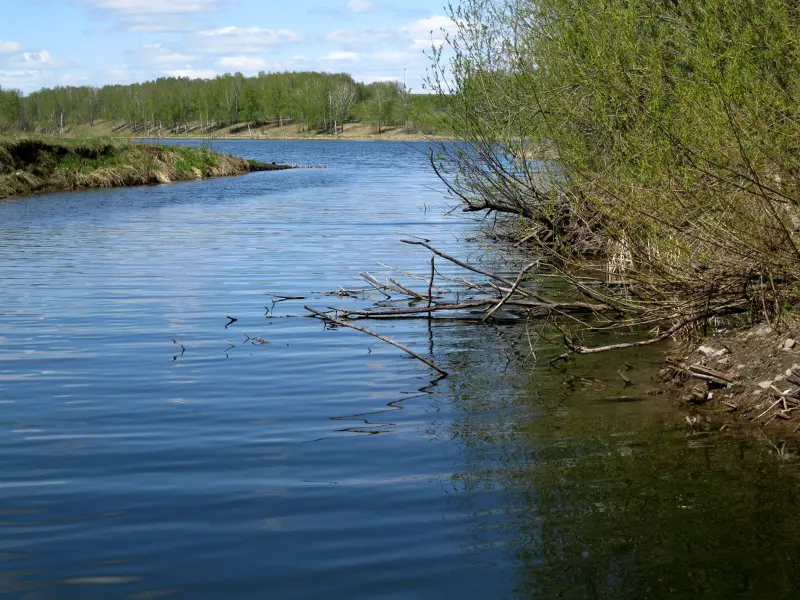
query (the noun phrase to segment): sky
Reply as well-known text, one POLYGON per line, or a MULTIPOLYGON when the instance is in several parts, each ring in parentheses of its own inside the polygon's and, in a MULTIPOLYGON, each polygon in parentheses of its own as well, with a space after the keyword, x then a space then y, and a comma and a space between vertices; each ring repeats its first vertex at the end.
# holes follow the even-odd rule
POLYGON ((18 89, 26 93, 42 88, 60 85, 100 85, 150 80, 163 76, 209 77, 233 71, 255 76, 260 71, 309 70, 350 73, 357 81, 404 80, 413 92, 421 92, 428 61, 423 51, 441 42, 444 33, 454 27, 444 11, 445 0, 4 0, 0 23, 0 87, 18 89))

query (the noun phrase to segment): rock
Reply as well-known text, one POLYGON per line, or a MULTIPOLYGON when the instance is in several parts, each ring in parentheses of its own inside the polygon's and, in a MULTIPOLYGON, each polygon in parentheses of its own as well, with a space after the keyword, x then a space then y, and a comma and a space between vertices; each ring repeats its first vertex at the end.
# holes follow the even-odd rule
POLYGON ((794 339, 787 339, 782 345, 782 349, 786 351, 790 351, 794 349, 797 345, 797 341, 794 339))
POLYGON ((754 330, 754 335, 761 337, 765 337, 775 332, 769 325, 764 325, 754 330))
POLYGON ((754 390, 752 394, 754 396, 759 396, 763 394, 763 391, 761 390, 754 390))
POLYGON ((717 350, 709 346, 700 346, 697 350, 697 352, 708 358, 715 358, 723 356, 728 352, 725 350, 717 350))
POLYGON ((770 388, 773 385, 774 381, 772 380, 766 380, 758 383, 758 385, 762 390, 766 390, 770 388))
POLYGON ((730 363, 730 357, 726 357, 721 359, 717 362, 718 366, 723 367, 728 366, 730 363))

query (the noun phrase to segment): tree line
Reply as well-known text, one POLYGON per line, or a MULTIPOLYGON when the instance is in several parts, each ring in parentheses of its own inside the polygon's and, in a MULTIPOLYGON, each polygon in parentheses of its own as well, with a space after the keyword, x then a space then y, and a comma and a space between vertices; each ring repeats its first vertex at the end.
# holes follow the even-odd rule
POLYGON ((392 81, 366 84, 354 81, 350 75, 315 72, 294 72, 272 73, 260 72, 256 77, 247 77, 240 73, 222 75, 210 80, 168 77, 141 83, 98 87, 86 86, 62 86, 47 88, 25 95, 16 90, 0 89, 0 129, 58 133, 71 126, 88 124, 92 126, 99 120, 122 122, 146 133, 156 128, 179 131, 191 123, 200 128, 210 130, 239 123, 260 122, 295 123, 309 130, 334 131, 348 121, 355 120, 373 122, 379 131, 387 125, 408 124, 413 106, 411 94, 402 84, 392 81))

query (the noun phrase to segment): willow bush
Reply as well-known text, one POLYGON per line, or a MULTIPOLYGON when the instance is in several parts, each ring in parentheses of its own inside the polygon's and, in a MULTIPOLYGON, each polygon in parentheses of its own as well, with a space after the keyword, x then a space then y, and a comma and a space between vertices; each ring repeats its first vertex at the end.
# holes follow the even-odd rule
POLYGON ((668 327, 692 324, 735 312, 778 323, 795 302, 800 273, 798 182, 800 175, 800 37, 798 1, 773 0, 467 0, 451 12, 458 29, 443 49, 434 50, 430 84, 451 103, 447 126, 466 142, 432 157, 439 174, 471 210, 492 209, 524 215, 536 250, 567 275, 594 266, 603 269, 607 285, 581 289, 616 306, 628 319, 668 327))

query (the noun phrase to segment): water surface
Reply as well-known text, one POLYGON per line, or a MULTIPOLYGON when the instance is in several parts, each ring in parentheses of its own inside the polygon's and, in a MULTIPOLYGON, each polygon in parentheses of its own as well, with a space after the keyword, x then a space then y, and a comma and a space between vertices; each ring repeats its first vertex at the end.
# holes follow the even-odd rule
POLYGON ((538 324, 506 319, 494 327, 448 321, 395 321, 368 325, 431 357, 454 374, 439 382, 425 365, 372 338, 300 317, 301 305, 350 307, 380 300, 378 295, 354 299, 322 295, 342 287, 361 287, 358 271, 386 272, 378 263, 425 274, 429 255, 398 240, 415 234, 460 257, 511 270, 481 237, 480 223, 448 210, 442 187, 428 169, 424 143, 216 142, 216 149, 266 161, 327 165, 327 169, 306 169, 162 186, 46 195, 0 202, 0 593, 17 598, 770 598, 795 597, 799 495, 793 461, 780 461, 769 442, 687 430, 667 401, 647 394, 660 361, 658 353, 587 357, 561 371, 548 365, 559 344, 540 344, 534 361, 528 339, 538 324), (627 360, 635 385, 624 391, 616 370, 627 360), (271 293, 307 297, 273 305, 271 293))

